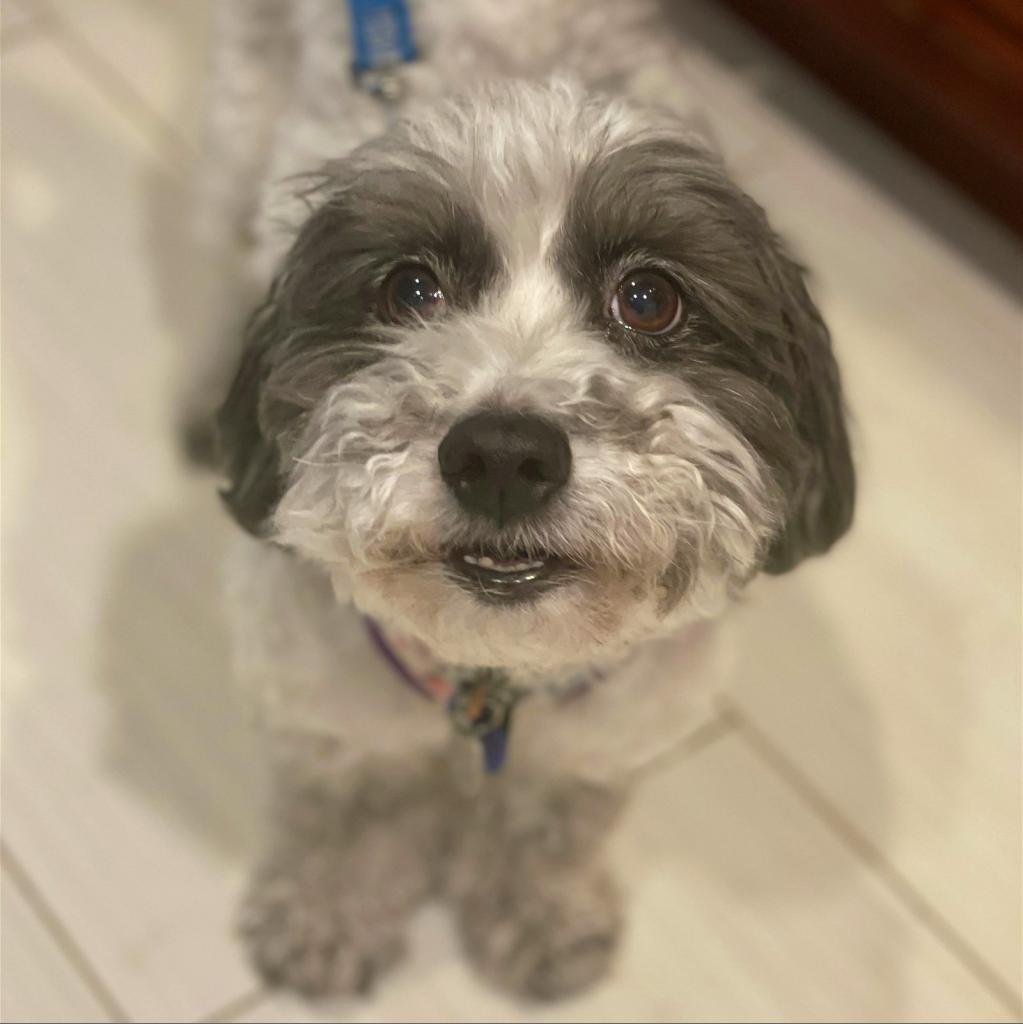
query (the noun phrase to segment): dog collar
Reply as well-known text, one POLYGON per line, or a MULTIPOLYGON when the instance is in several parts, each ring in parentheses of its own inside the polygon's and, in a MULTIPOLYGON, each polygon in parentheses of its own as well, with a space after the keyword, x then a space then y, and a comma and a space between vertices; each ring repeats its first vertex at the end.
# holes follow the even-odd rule
MULTIPOLYGON (((514 685, 506 672, 492 668, 462 668, 446 665, 438 660, 425 644, 407 635, 386 631, 370 616, 363 616, 367 631, 375 647, 400 680, 425 698, 443 704, 457 733, 478 738, 482 749, 484 769, 491 775, 500 771, 505 762, 513 712, 519 701, 526 697, 530 691, 514 685)), ((580 697, 605 676, 601 669, 592 669, 574 675, 564 682, 546 687, 545 692, 561 703, 580 697)))

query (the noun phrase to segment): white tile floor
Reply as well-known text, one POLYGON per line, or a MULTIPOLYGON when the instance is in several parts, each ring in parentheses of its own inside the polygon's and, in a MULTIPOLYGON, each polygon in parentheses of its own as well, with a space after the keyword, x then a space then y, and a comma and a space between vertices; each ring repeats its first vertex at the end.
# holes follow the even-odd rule
POLYGON ((744 637, 738 680, 719 730, 649 783, 617 839, 614 852, 632 895, 632 926, 616 977, 584 999, 552 1008, 514 1006, 481 985, 464 965, 444 914, 433 908, 417 920, 411 957, 372 999, 313 1006, 259 991, 229 932, 252 829, 247 747, 232 705, 217 592, 216 560, 228 534, 208 483, 179 466, 169 426, 174 352, 193 321, 179 196, 197 133, 208 5, 200 0, 3 0, 3 453, 4 527, 2 990, 4 1021, 97 1020, 1019 1020, 1021 871, 1020 794, 1020 252, 973 208, 718 11, 695 3, 678 4, 679 28, 692 43, 680 79, 707 110, 738 172, 815 270, 818 293, 836 335, 855 415, 863 498, 855 531, 834 555, 785 578, 756 583, 739 615, 744 637))

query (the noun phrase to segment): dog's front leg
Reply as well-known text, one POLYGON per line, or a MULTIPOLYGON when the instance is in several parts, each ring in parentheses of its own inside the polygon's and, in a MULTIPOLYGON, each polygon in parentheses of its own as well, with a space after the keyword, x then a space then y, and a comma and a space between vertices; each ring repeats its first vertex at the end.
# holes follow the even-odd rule
POLYGON ((264 857, 254 875, 241 913, 241 928, 255 966, 268 982, 297 989, 308 995, 362 991, 402 953, 404 923, 414 908, 432 892, 438 880, 443 820, 443 790, 436 760, 426 755, 391 760, 352 758, 333 740, 290 737, 280 745, 285 754, 277 760, 271 803, 271 828, 264 857))
POLYGON ((622 791, 571 780, 528 780, 510 777, 486 780, 480 793, 466 802, 448 872, 447 883, 468 953, 492 981, 518 994, 547 999, 566 995, 588 986, 605 974, 616 948, 622 920, 618 890, 600 857, 603 841, 622 804, 622 791))

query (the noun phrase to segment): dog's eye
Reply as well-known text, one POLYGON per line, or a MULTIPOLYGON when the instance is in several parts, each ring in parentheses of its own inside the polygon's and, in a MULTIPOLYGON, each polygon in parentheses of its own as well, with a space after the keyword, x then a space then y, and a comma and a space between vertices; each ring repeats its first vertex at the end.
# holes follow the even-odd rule
POLYGON ((386 280, 383 287, 383 309, 389 319, 400 319, 415 315, 425 318, 435 316, 443 310, 445 303, 445 296, 435 276, 423 266, 407 266, 395 270, 386 280))
POLYGON ((654 335, 664 333, 677 325, 681 318, 682 310, 681 299, 675 286, 662 274, 650 271, 633 271, 626 275, 617 287, 611 301, 610 313, 613 318, 631 330, 654 335))

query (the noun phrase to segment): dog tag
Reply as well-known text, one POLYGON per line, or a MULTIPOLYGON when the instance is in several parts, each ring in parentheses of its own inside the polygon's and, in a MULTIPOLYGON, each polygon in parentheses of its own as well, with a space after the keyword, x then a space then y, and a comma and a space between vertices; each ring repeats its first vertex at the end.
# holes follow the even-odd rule
POLYGON ((461 734, 477 737, 482 744, 485 771, 492 774, 500 770, 506 757, 512 710, 521 693, 510 685, 503 673, 488 669, 483 669, 462 680, 448 704, 448 710, 455 730, 461 734))

